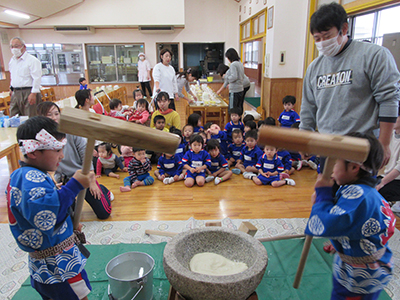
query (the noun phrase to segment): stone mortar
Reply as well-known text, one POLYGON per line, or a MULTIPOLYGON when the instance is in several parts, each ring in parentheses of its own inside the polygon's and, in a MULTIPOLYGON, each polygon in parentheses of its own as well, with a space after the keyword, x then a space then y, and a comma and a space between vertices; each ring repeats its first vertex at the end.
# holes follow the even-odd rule
POLYGON ((268 261, 268 257, 265 247, 256 239, 249 235, 242 232, 220 227, 204 227, 206 228, 195 229, 176 235, 172 240, 168 242, 164 250, 163 263, 165 273, 172 286, 187 300, 236 300, 247 299, 255 290, 261 281, 265 271, 268 261), (205 252, 212 252, 223 256, 231 260, 247 263, 248 269, 238 274, 223 276, 213 276, 192 272, 189 267, 190 261, 195 254, 205 252))

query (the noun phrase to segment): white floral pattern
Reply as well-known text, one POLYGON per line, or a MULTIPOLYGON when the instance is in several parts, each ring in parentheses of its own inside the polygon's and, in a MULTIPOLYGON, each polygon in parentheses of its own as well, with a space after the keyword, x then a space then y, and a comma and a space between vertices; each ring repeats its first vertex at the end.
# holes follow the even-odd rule
POLYGON ((363 194, 364 192, 362 188, 356 185, 351 185, 346 187, 341 191, 342 197, 343 197, 347 199, 355 199, 360 198, 363 194))
POLYGON ((20 206, 19 205, 21 202, 22 197, 22 193, 21 190, 16 187, 12 187, 10 193, 10 198, 13 199, 16 206, 20 206))
POLYGON ((36 227, 40 230, 45 231, 52 229, 56 223, 57 218, 54 212, 53 212, 49 210, 44 210, 37 213, 34 218, 34 223, 36 227))
POLYGON ((371 254, 376 252, 377 250, 375 245, 370 241, 366 239, 362 239, 361 241, 360 239, 360 246, 363 251, 368 255, 372 255, 371 254))
POLYGON ((379 221, 373 218, 370 218, 364 223, 361 230, 362 230, 362 234, 367 237, 373 236, 381 231, 381 227, 379 221))
POLYGON ((46 189, 42 187, 34 187, 36 188, 32 188, 29 192, 29 196, 31 197, 31 200, 35 200, 40 198, 46 195, 46 189))
POLYGON ((334 205, 330 211, 330 214, 337 215, 341 215, 347 212, 345 211, 347 210, 342 209, 340 206, 336 205, 335 206, 334 205))
POLYGON ((337 239, 341 244, 344 249, 351 249, 350 242, 348 241, 350 241, 349 237, 343 236, 337 239))
POLYGON ((34 229, 27 229, 29 230, 25 230, 18 238, 18 241, 23 245, 35 249, 39 249, 41 246, 43 242, 43 237, 42 233, 38 230, 34 229))
POLYGON ((309 219, 308 226, 311 232, 315 235, 320 235, 324 232, 325 228, 320 218, 316 215, 314 215, 309 219))
POLYGON ((26 173, 25 178, 29 181, 36 183, 40 183, 45 181, 46 179, 46 175, 42 172, 35 170, 31 170, 26 173))

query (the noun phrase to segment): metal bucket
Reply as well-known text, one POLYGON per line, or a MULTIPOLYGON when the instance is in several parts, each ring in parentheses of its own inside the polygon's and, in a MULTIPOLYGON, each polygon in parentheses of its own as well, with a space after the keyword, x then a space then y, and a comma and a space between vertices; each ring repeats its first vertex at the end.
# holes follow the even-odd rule
POLYGON ((108 290, 109 298, 115 300, 151 300, 153 296, 153 279, 154 259, 148 254, 140 252, 128 252, 115 257, 111 260, 110 260, 105 269, 107 275, 109 279, 109 286, 108 290))

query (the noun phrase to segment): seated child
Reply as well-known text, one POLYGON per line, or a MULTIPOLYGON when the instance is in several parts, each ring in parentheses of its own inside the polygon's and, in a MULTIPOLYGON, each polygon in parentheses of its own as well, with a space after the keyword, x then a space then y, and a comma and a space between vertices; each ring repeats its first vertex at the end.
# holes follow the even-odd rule
POLYGON ((239 174, 242 172, 236 166, 237 162, 239 161, 244 147, 245 147, 245 143, 243 141, 243 133, 240 129, 237 129, 233 130, 232 135, 233 143, 229 145, 228 146, 228 166, 230 167, 235 164, 235 168, 231 171, 235 174, 239 174))
POLYGON ((221 152, 224 157, 227 153, 227 134, 225 131, 221 131, 220 127, 216 124, 212 124, 209 129, 208 128, 205 132, 207 136, 207 141, 211 139, 217 139, 219 143, 221 152))
POLYGON ((187 123, 193 127, 193 132, 195 133, 200 131, 204 131, 204 127, 202 125, 202 119, 200 115, 196 113, 192 113, 194 114, 189 115, 187 123))
POLYGON ((319 161, 319 157, 318 157, 315 155, 310 154, 306 153, 303 154, 302 164, 303 166, 305 165, 310 167, 311 169, 316 170, 318 169, 319 161))
POLYGON ((239 112, 240 114, 240 109, 237 107, 232 107, 229 112, 231 121, 226 124, 225 127, 224 131, 227 133, 228 144, 230 144, 233 142, 232 139, 232 133, 234 129, 240 129, 243 133, 244 129, 244 124, 240 121, 240 117, 239 112))
POLYGON ((244 178, 248 179, 256 173, 258 172, 256 165, 259 159, 263 155, 263 151, 257 146, 258 134, 256 130, 251 130, 247 132, 245 138, 246 146, 244 147, 240 158, 237 162, 236 166, 243 174, 244 178))
POLYGON ((341 159, 337 159, 334 166, 331 181, 319 176, 315 184, 315 192, 312 198, 313 204, 311 214, 304 234, 329 238, 336 252, 333 261, 333 287, 331 299, 378 299, 380 293, 392 277, 393 263, 392 258, 393 254, 388 245, 388 240, 394 235, 396 218, 393 214, 387 201, 376 191, 375 186, 377 181, 375 177, 382 164, 384 152, 380 142, 373 136, 357 133, 347 135, 352 137, 366 138, 371 146, 367 160, 363 163, 352 162, 341 159), (333 188, 334 180, 340 188, 333 194, 333 188))
POLYGON ((278 157, 281 161, 284 167, 284 170, 282 174, 284 178, 285 177, 286 177, 284 174, 290 175, 293 174, 294 170, 294 169, 292 166, 291 156, 289 152, 285 149, 283 148, 279 148, 277 152, 278 157))
POLYGON ((183 139, 182 135, 181 130, 177 129, 176 127, 172 126, 169 131, 169 132, 177 135, 180 137, 180 141, 181 141, 176 150, 175 155, 179 157, 179 160, 181 160, 185 152, 185 147, 186 147, 183 141, 183 139))
POLYGON ((158 130, 169 132, 169 128, 168 130, 165 126, 165 121, 166 121, 164 116, 160 115, 156 115, 153 120, 154 124, 154 128, 158 130))
POLYGON ((129 176, 124 178, 123 183, 124 181, 124 186, 119 188, 121 192, 127 192, 134 188, 138 186, 143 186, 152 185, 154 182, 154 178, 150 176, 149 171, 152 169, 150 160, 146 156, 145 149, 133 148, 134 156, 130 162, 128 168, 129 176))
POLYGON ((269 184, 274 187, 279 187, 283 185, 295 185, 295 181, 289 178, 281 179, 280 173, 285 169, 281 161, 277 156, 277 152, 276 147, 267 145, 264 148, 264 153, 257 163, 256 166, 259 171, 259 175, 252 175, 251 178, 256 185, 265 185, 269 184))
POLYGON ((248 121, 245 123, 244 132, 245 136, 247 132, 251 130, 257 130, 257 126, 256 122, 252 121, 248 121))
POLYGON ((107 143, 103 143, 99 145, 97 150, 99 157, 97 160, 96 171, 96 178, 101 177, 102 170, 107 176, 119 179, 119 175, 114 173, 119 168, 125 172, 129 170, 123 164, 120 158, 113 153, 111 148, 111 144, 107 143))
POLYGON ((193 135, 194 131, 193 126, 189 124, 187 124, 183 127, 182 132, 183 130, 183 143, 186 145, 184 146, 188 145, 189 141, 190 141, 190 137, 193 135))
POLYGON ((80 88, 79 88, 80 90, 84 89, 88 89, 87 82, 86 78, 82 77, 80 79, 79 77, 79 82, 80 88))
POLYGON ((123 108, 121 100, 117 99, 112 99, 109 104, 110 109, 109 116, 126 120, 126 115, 129 114, 129 111, 124 111, 123 108))
POLYGON ((276 126, 276 122, 274 118, 272 117, 267 117, 264 121, 264 125, 272 126, 276 126))
POLYGON ((133 147, 127 146, 122 145, 120 148, 121 154, 121 161, 123 158, 123 163, 125 167, 128 167, 130 162, 134 156, 134 154, 132 148, 133 147))
POLYGON ((201 131, 201 132, 196 133, 201 136, 203 139, 204 144, 203 145, 203 149, 206 147, 207 143, 207 137, 206 133, 201 131))
POLYGON ((59 163, 63 158, 63 148, 66 143, 65 134, 57 131, 57 123, 51 119, 44 116, 36 116, 30 118, 17 128, 17 138, 23 157, 20 168, 12 173, 6 190, 7 194, 8 214, 10 229, 16 243, 21 250, 28 253, 28 266, 30 275, 31 285, 44 299, 86 299, 91 289, 88 277, 84 269, 87 259, 80 251, 77 245, 80 244, 74 232, 72 220, 68 211, 75 202, 75 198, 81 190, 89 187, 90 183, 94 178, 94 174, 83 175, 78 169, 66 185, 59 190, 48 172, 56 172, 59 163))
POLYGON ((295 123, 300 122, 300 118, 299 116, 293 109, 296 102, 296 98, 293 96, 285 96, 282 101, 283 102, 284 110, 280 115, 278 120, 280 123, 282 128, 283 127, 289 128, 295 123))
POLYGON ((245 123, 249 121, 254 121, 255 119, 253 115, 249 114, 247 114, 243 119, 243 121, 242 119, 243 124, 247 124, 245 123))
POLYGON ((220 152, 220 147, 219 143, 217 139, 210 139, 207 144, 207 150, 211 157, 211 165, 206 171, 208 175, 205 180, 207 182, 214 180, 215 186, 222 182, 228 180, 232 175, 232 171, 227 170, 228 164, 225 158, 220 152))
POLYGON ((191 137, 190 141, 190 145, 191 149, 187 151, 182 159, 183 169, 187 170, 185 182, 185 186, 192 187, 196 181, 198 186, 203 186, 205 182, 205 169, 211 166, 211 159, 209 154, 203 149, 204 141, 200 135, 196 134, 191 137))
POLYGON ((176 181, 184 180, 184 174, 182 174, 182 166, 180 157, 176 155, 172 155, 164 153, 160 157, 158 161, 157 168, 154 173, 158 180, 162 181, 165 184, 170 184, 176 181))
MULTIPOLYGON (((148 121, 149 117, 148 102, 144 99, 140 99, 136 101, 136 109, 133 114, 129 117, 128 121, 134 122, 138 124, 144 124, 148 121)), ((165 117, 164 119, 164 124, 165 122, 165 117)))
POLYGON ((133 96, 134 102, 132 107, 135 111, 137 108, 137 101, 140 99, 144 99, 143 92, 141 89, 137 88, 137 89, 133 91, 133 96))

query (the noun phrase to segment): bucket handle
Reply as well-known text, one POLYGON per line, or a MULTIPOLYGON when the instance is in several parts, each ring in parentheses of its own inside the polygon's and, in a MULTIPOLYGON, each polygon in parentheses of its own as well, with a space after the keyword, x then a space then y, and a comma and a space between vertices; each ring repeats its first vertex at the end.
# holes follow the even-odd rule
MULTIPOLYGON (((134 300, 143 288, 144 286, 144 282, 143 280, 139 282, 138 281, 138 285, 140 285, 140 286, 139 290, 136 293, 131 300, 134 300)), ((108 287, 108 295, 110 300, 114 300, 114 299, 110 290, 110 284, 108 287)))
POLYGON ((141 286, 140 287, 139 290, 137 292, 133 297, 131 300, 134 300, 136 297, 140 292, 143 288, 144 286, 144 281, 141 281, 137 283, 141 286))

